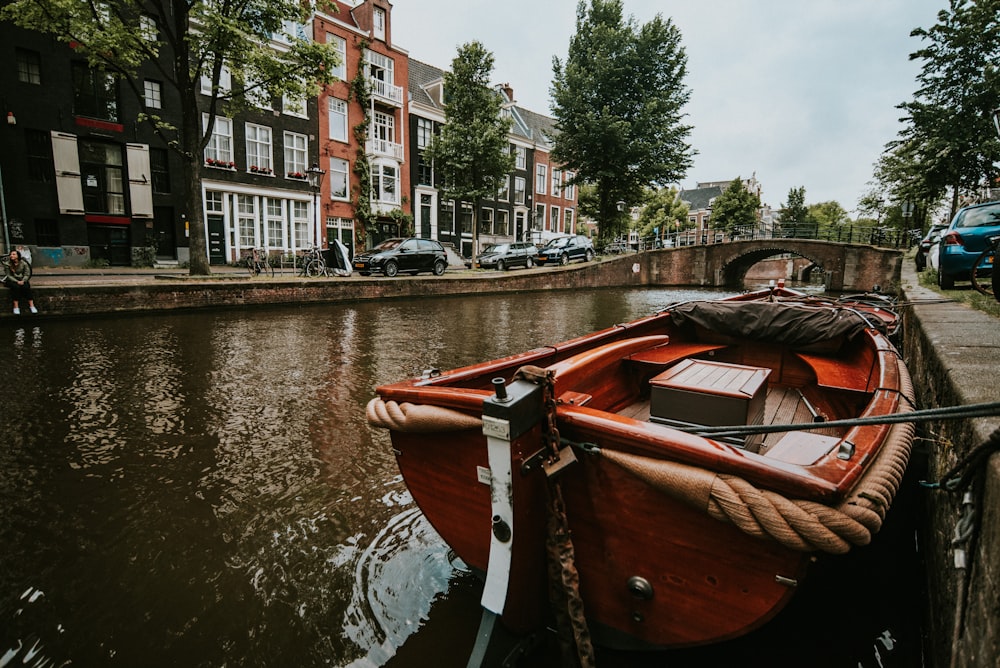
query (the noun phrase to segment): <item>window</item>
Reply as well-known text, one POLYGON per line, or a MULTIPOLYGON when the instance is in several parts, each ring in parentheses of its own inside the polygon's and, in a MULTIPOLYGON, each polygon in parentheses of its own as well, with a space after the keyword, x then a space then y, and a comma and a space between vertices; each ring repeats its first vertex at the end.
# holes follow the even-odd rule
POLYGON ((535 192, 538 194, 546 194, 547 182, 547 165, 543 164, 536 164, 535 192))
POLYGON ((438 220, 438 228, 440 233, 454 234, 454 228, 455 208, 453 199, 441 203, 438 220))
POLYGON ((120 145, 80 139, 78 143, 79 150, 85 212, 102 213, 117 215, 126 214, 124 189, 125 185, 122 149, 120 145))
POLYGON ((497 201, 508 202, 510 195, 510 175, 504 175, 501 179, 497 194, 497 201))
MULTIPOLYGON (((227 93, 231 90, 231 75, 228 67, 223 66, 220 73, 219 82, 218 86, 220 95, 227 93)), ((207 73, 201 76, 201 93, 207 95, 213 95, 211 75, 212 71, 210 65, 206 65, 207 69, 207 73)))
POLYGON ((220 214, 224 213, 223 196, 221 192, 211 191, 205 193, 205 208, 206 212, 220 214))
POLYGON ((433 134, 433 124, 430 120, 422 118, 417 118, 416 135, 418 149, 424 149, 429 145, 433 134))
POLYGON ((326 32, 326 42, 337 54, 341 63, 332 70, 332 75, 341 80, 346 80, 347 76, 346 63, 347 59, 346 50, 346 40, 332 33, 326 32))
POLYGON ((239 245, 244 248, 252 248, 256 247, 255 235, 256 229, 256 201, 254 196, 241 194, 237 196, 237 224, 239 235, 239 245))
POLYGON ((496 213, 496 234, 498 235, 505 236, 509 234, 508 227, 509 229, 509 211, 500 208, 496 213))
MULTIPOLYGON (((573 200, 575 197, 575 185, 567 183, 564 188, 564 197, 569 200, 573 200)), ((575 174, 572 172, 566 172, 565 179, 566 177, 566 181, 570 181, 575 174)))
POLYGON ((153 192, 164 194, 171 192, 171 187, 169 173, 168 153, 166 149, 151 147, 149 152, 152 187, 153 192))
POLYGON ((268 198, 266 205, 267 247, 271 248, 282 248, 284 244, 284 232, 282 204, 282 200, 277 198, 268 198))
POLYGON ((272 131, 270 127, 247 123, 245 128, 248 171, 266 174, 272 173, 272 131))
POLYGON ((520 205, 525 204, 526 184, 524 177, 515 177, 514 182, 514 203, 520 205))
POLYGON ((272 97, 263 82, 253 77, 248 75, 244 83, 244 96, 248 103, 260 109, 271 110, 274 108, 272 97))
MULTIPOLYGON (((383 144, 395 144, 394 130, 395 116, 379 111, 374 111, 372 118, 372 138, 383 144)), ((391 153, 387 148, 383 148, 380 152, 387 153, 391 153)))
POLYGON ((433 165, 423 154, 419 154, 417 161, 417 185, 433 185, 433 165))
POLYGON ((556 197, 560 195, 559 191, 561 187, 562 174, 561 170, 553 169, 552 172, 552 181, 551 196, 556 197))
POLYGON ((373 33, 374 37, 384 41, 386 37, 386 15, 384 9, 375 7, 373 14, 373 33))
POLYGON ((526 169, 526 151, 525 147, 515 146, 516 168, 522 170, 526 169))
POLYGON ((564 225, 566 233, 574 233, 574 228, 573 224, 574 218, 574 210, 566 208, 564 212, 564 225))
POLYGON ((144 98, 145 106, 149 109, 162 109, 162 86, 160 82, 148 79, 144 81, 144 98))
POLYGON ((73 63, 72 69, 74 89, 74 112, 78 115, 118 122, 117 98, 114 77, 101 70, 90 69, 87 63, 73 63))
POLYGON ((349 164, 347 160, 331 157, 330 160, 329 172, 331 199, 347 200, 349 193, 349 164))
POLYGON ((49 133, 40 130, 26 129, 25 133, 28 180, 49 183, 53 182, 55 173, 51 141, 49 133))
POLYGON ((465 234, 471 234, 472 230, 472 225, 473 209, 471 204, 462 202, 459 216, 460 218, 461 232, 465 234))
POLYGON ((348 139, 348 111, 346 101, 330 97, 329 99, 329 138, 346 143, 348 139))
POLYGON ((296 248, 305 248, 311 246, 312 235, 310 234, 308 213, 309 211, 309 206, 307 202, 297 201, 292 201, 291 207, 292 222, 294 231, 294 243, 296 248))
POLYGON ((375 199, 380 202, 398 205, 400 203, 399 188, 399 169, 395 164, 379 163, 375 163, 372 167, 372 184, 375 199))
POLYGON ((532 226, 532 230, 545 230, 545 206, 539 203, 536 207, 535 215, 532 226))
MULTIPOLYGON (((233 162, 232 145, 232 119, 216 116, 213 131, 205 150, 206 162, 220 166, 231 167, 233 162)), ((204 128, 208 126, 208 115, 203 116, 204 128)))
POLYGON ((552 206, 550 210, 550 231, 559 231, 559 217, 560 211, 559 207, 552 206))
POLYGON ((41 74, 40 55, 38 52, 22 49, 16 49, 17 70, 18 74, 18 81, 25 83, 39 85, 41 84, 41 74))
POLYGON ((155 17, 148 15, 141 15, 139 22, 139 32, 144 42, 155 42, 159 40, 159 32, 157 23, 155 17))
POLYGON ((490 235, 494 234, 494 210, 491 208, 483 208, 480 213, 479 228, 479 233, 490 235))
POLYGON ((36 240, 37 245, 41 247, 59 247, 61 245, 57 221, 50 219, 39 219, 35 220, 36 240))
POLYGON ((308 169, 307 165, 308 153, 308 138, 304 135, 291 132, 284 132, 284 168, 287 176, 294 176, 294 178, 304 178, 308 169))

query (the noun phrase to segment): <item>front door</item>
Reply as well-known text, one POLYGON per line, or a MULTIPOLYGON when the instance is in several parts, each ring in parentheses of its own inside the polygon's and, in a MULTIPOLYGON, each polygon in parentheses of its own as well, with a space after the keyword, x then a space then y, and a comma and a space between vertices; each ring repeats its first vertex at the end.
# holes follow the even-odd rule
POLYGON ((221 265, 226 263, 225 248, 225 225, 224 218, 220 215, 215 215, 209 214, 207 218, 209 261, 211 265, 221 265))
POLYGON ((177 260, 176 241, 176 231, 173 222, 173 211, 172 207, 155 206, 154 210, 153 233, 156 245, 156 258, 160 260, 177 260))

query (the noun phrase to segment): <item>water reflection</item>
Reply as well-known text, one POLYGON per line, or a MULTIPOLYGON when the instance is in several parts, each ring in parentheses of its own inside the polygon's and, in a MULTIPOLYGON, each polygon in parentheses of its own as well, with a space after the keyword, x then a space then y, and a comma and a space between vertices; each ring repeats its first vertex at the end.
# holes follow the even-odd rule
MULTIPOLYGON (((368 428, 363 411, 374 387, 433 367, 452 368, 559 341, 655 311, 671 301, 720 293, 605 290, 251 311, 48 322, 34 328, 0 327, 0 365, 20 385, 4 397, 6 436, 0 462, 0 665, 203 666, 377 666, 402 660, 402 647, 419 645, 412 635, 437 613, 474 625, 478 618, 476 586, 417 511, 397 471, 386 433, 368 428)), ((432 643, 435 665, 464 665, 471 637, 458 625, 448 626, 443 643, 432 643)))

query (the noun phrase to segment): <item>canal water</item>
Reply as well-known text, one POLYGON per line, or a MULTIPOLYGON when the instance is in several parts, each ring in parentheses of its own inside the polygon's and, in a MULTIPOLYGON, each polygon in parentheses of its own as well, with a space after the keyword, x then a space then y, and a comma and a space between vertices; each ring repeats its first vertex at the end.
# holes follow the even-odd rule
MULTIPOLYGON (((478 624, 480 584, 441 542, 415 506, 396 468, 386 432, 368 428, 363 412, 374 386, 419 374, 423 369, 457 367, 560 341, 652 312, 673 301, 724 293, 617 289, 111 318, 4 322, 0 328, 2 439, 0 443, 0 667, 9 666, 296 666, 465 666, 478 624)), ((890 515, 885 540, 841 558, 821 560, 790 607, 764 628, 739 641, 708 649, 639 654, 601 652, 601 666, 718 665, 908 666, 919 656, 919 593, 911 525, 890 515)), ((531 660, 538 666, 556 662, 550 641, 531 660)))

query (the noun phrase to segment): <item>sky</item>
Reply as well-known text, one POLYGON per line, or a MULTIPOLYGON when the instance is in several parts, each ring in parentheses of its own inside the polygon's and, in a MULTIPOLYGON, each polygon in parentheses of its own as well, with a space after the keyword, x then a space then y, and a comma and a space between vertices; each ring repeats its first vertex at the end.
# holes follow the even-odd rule
MULTIPOLYGON (((933 26, 946 0, 623 0, 623 14, 641 26, 659 14, 677 25, 688 60, 687 86, 691 93, 684 122, 694 127, 688 139, 697 155, 680 187, 694 188, 697 182, 723 181, 755 175, 762 187, 762 201, 776 209, 783 205, 791 188, 804 187, 806 204, 836 200, 854 218, 858 201, 869 189, 874 165, 885 146, 901 130, 899 104, 913 99, 920 63, 908 57, 924 43, 909 34, 915 28, 933 26)), ((460 45, 478 39, 494 56, 493 83, 510 83, 519 106, 549 116, 553 56, 564 61, 576 22, 577 0, 392 0, 391 28, 393 44, 408 51, 411 58, 448 70, 460 45)))

